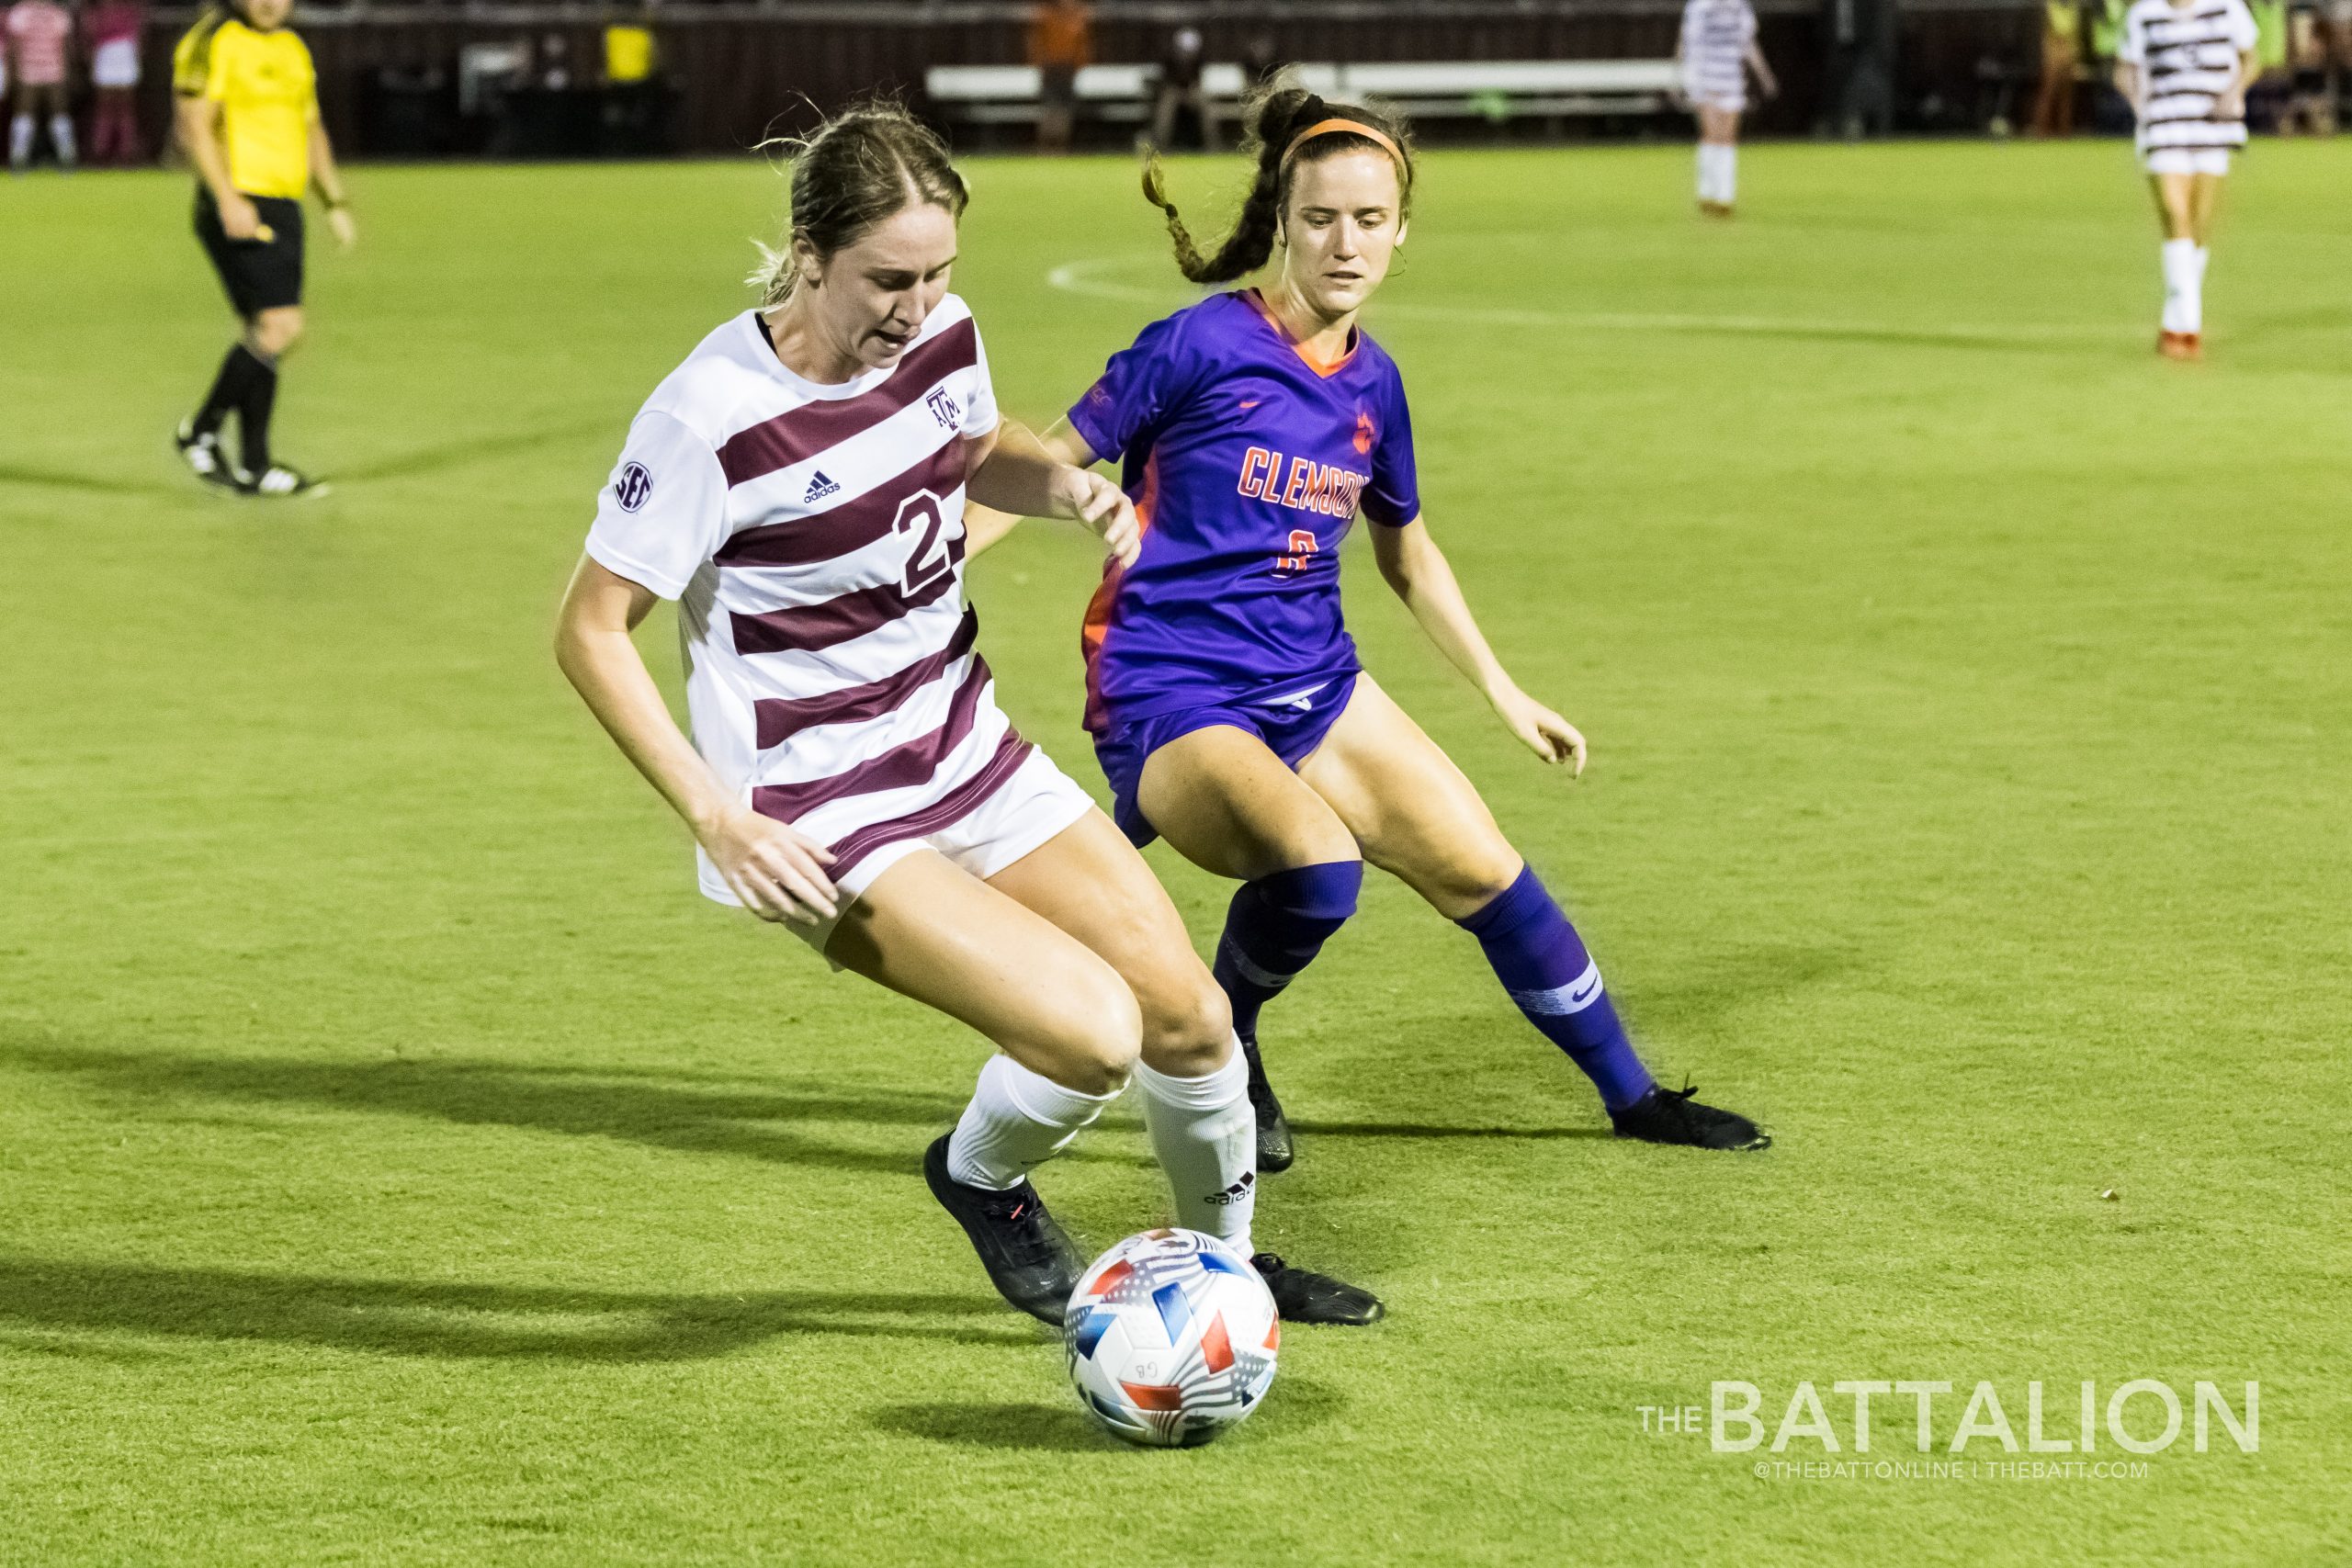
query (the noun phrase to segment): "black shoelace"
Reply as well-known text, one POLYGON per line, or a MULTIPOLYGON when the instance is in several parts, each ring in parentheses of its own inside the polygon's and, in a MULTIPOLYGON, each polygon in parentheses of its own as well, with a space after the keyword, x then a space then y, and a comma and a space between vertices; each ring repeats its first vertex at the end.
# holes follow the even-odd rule
POLYGON ((1024 1266, 1050 1261, 1057 1253, 1044 1224, 1042 1206, 1033 1188, 1026 1185, 989 1196, 983 1209, 991 1223, 1012 1232, 1006 1238, 1008 1255, 1014 1263, 1024 1266))
POLYGON ((1687 1120, 1691 1114, 1691 1103, 1697 1092, 1697 1086, 1686 1079, 1686 1084, 1679 1090, 1669 1090, 1660 1088, 1658 1091, 1660 1109, 1668 1107, 1687 1120))

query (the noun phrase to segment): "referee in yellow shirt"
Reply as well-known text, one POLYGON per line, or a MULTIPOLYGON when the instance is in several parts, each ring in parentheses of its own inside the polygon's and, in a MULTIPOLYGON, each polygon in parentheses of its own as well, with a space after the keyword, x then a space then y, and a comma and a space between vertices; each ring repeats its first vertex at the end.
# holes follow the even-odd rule
POLYGON ((175 441, 191 470, 203 479, 254 496, 278 498, 320 493, 322 484, 270 456, 268 432, 281 360, 302 334, 303 195, 315 186, 338 242, 350 246, 357 234, 317 104, 313 66, 307 48, 285 24, 293 0, 233 0, 207 12, 180 41, 173 57, 177 131, 199 177, 194 227, 245 328, 224 359, 203 408, 180 426, 175 441), (231 463, 220 442, 220 427, 232 411, 238 416, 241 462, 231 463))

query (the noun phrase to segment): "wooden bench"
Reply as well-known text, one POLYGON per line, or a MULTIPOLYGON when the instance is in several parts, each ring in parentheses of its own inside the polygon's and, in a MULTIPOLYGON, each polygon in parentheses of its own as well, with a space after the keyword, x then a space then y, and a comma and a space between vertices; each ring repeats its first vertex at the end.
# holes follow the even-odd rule
MULTIPOLYGON (((1508 118, 1524 116, 1651 115, 1666 110, 1680 81, 1672 59, 1637 60, 1305 63, 1289 68, 1299 84, 1329 99, 1381 99, 1416 118, 1508 118)), ((934 66, 926 73, 926 93, 944 118, 977 124, 1030 124, 1037 118, 1041 73, 1026 65, 934 66)), ((1080 70, 1075 89, 1083 111, 1098 119, 1137 124, 1148 118, 1159 68, 1148 64, 1098 64, 1080 70)), ((1215 114, 1235 118, 1249 83, 1238 65, 1212 62, 1204 71, 1203 88, 1215 114)))
MULTIPOLYGON (((1043 75, 1037 67, 1024 65, 934 66, 926 71, 925 93, 947 118, 980 124, 1028 124, 1036 121, 1043 75)), ((1103 120, 1139 123, 1148 118, 1159 68, 1150 64, 1093 64, 1079 70, 1074 89, 1084 112, 1103 120)), ((1234 64, 1209 64, 1204 68, 1203 86, 1210 101, 1232 112, 1246 92, 1243 70, 1234 64)))
POLYGON ((1681 79, 1673 59, 1625 60, 1371 62, 1299 69, 1301 84, 1325 96, 1357 101, 1369 98, 1384 102, 1416 118, 1510 118, 1660 113, 1668 107, 1681 79))

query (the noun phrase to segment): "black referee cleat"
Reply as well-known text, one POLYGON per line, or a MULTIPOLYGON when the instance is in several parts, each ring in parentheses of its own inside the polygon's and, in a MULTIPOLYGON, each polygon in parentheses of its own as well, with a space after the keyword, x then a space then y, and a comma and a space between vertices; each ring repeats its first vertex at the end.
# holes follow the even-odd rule
POLYGON ((217 432, 196 432, 193 421, 183 421, 175 433, 174 444, 184 463, 195 476, 205 482, 232 490, 243 488, 241 479, 220 446, 217 432))
POLYGON ((329 492, 331 486, 285 464, 273 462, 259 476, 247 476, 239 482, 239 489, 246 495, 268 499, 288 499, 322 496, 329 492))
POLYGON ((1374 1323, 1385 1315, 1385 1304, 1372 1293, 1334 1278, 1289 1266, 1280 1256, 1261 1252, 1250 1259, 1274 1299, 1280 1317, 1283 1322, 1361 1326, 1374 1323))
POLYGON ((1083 1271, 1084 1260, 1046 1208, 1031 1182, 1000 1192, 955 1181, 947 1168, 948 1135, 940 1136, 927 1150, 923 1173, 932 1193, 966 1231, 994 1286, 1010 1304, 1048 1324, 1061 1326, 1069 1299, 1083 1271))
POLYGON ((1240 1040, 1248 1068, 1248 1097, 1255 1113, 1257 1135, 1257 1168, 1261 1174, 1281 1172, 1295 1164, 1295 1153, 1287 1119, 1266 1077, 1257 1043, 1253 1039, 1240 1040))
POLYGON ((1660 1144, 1733 1151, 1758 1151, 1770 1146, 1771 1137, 1748 1118, 1694 1100, 1695 1086, 1671 1091, 1657 1086, 1626 1110, 1611 1113, 1616 1136, 1660 1144))

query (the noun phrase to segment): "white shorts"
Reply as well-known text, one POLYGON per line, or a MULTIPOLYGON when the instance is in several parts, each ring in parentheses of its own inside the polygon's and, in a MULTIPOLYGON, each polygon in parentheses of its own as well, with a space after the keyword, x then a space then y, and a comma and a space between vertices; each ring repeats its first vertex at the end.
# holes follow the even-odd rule
POLYGON ((114 39, 99 44, 93 52, 90 70, 93 85, 106 88, 135 87, 139 84, 141 62, 137 43, 126 39, 114 39))
POLYGON ((1695 109, 1704 109, 1735 114, 1744 113, 1746 101, 1743 94, 1723 95, 1705 95, 1687 93, 1695 109))
MULTIPOLYGON (((871 852, 835 881, 838 909, 844 915, 884 872, 906 856, 925 849, 934 850, 978 879, 989 879, 1037 849, 1097 807, 1091 797, 1063 773, 1042 750, 1034 750, 993 793, 959 818, 930 833, 886 843, 871 852)), ((786 921, 784 927, 822 954, 842 916, 814 925, 786 921)))
POLYGON ((2150 175, 2226 175, 2231 168, 2232 149, 2224 147, 2151 149, 2143 153, 2143 169, 2150 175))

